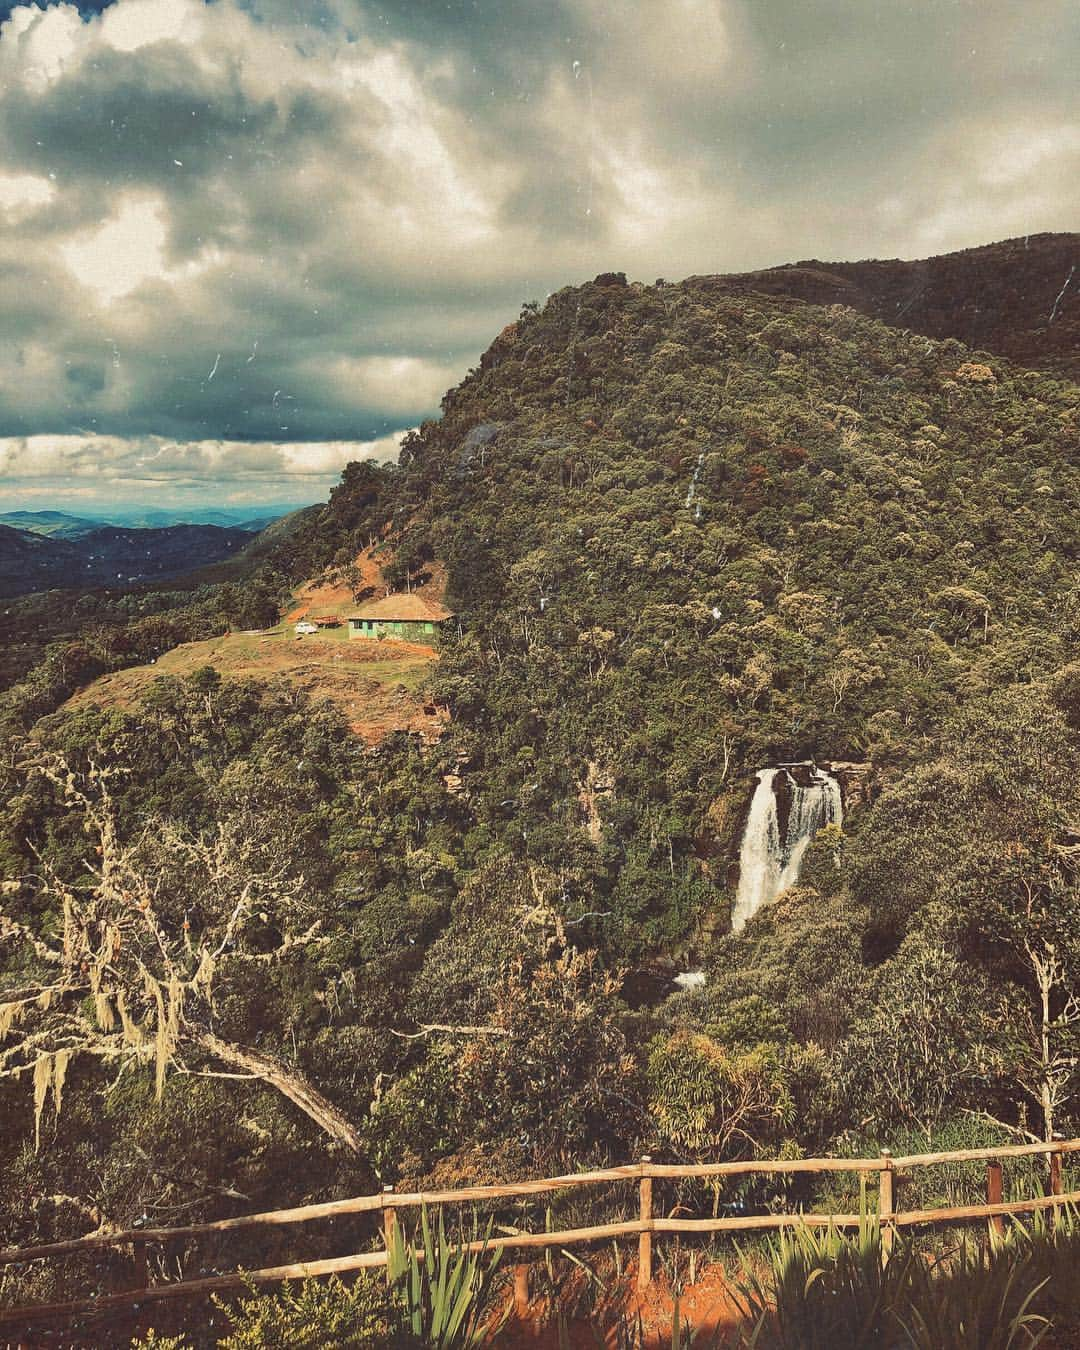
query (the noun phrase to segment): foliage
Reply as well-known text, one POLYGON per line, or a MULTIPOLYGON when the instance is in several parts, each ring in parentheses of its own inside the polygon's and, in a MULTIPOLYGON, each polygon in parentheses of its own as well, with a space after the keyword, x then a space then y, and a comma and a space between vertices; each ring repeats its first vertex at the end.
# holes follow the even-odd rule
POLYGON ((858 1106, 862 1124, 886 1139, 904 1126, 922 1131, 926 1141, 960 1104, 974 1100, 980 1088, 1004 1074, 991 991, 984 977, 962 965, 949 951, 917 934, 904 943, 896 956, 879 968, 867 997, 864 1010, 836 1051, 834 1088, 841 1102, 858 1106))
POLYGON ((818 1233, 803 1225, 782 1235, 769 1252, 770 1269, 765 1278, 749 1273, 740 1280, 735 1297, 747 1326, 741 1343, 756 1350, 812 1350, 816 1347, 885 1347, 889 1350, 1007 1350, 1037 1345, 1049 1331, 1049 1321, 1035 1310, 1047 1284, 1021 1242, 1007 1240, 989 1249, 963 1240, 953 1254, 931 1266, 914 1247, 900 1242, 884 1259, 877 1224, 864 1217, 857 1235, 849 1238, 833 1227, 818 1233))
POLYGON ((683 1031, 653 1041, 648 1058, 649 1106, 664 1144, 700 1160, 718 1160, 758 1150, 781 1127, 792 1122, 793 1104, 782 1066, 773 1048, 763 1043, 745 1051, 733 1053, 703 1034, 683 1031))
POLYGON ((395 1308, 381 1276, 362 1272, 348 1285, 336 1276, 325 1281, 307 1280, 293 1284, 286 1282, 275 1293, 261 1293, 253 1286, 249 1295, 233 1303, 215 1297, 215 1304, 227 1315, 230 1331, 217 1342, 221 1350, 355 1350, 379 1350, 394 1347, 404 1350, 417 1343, 399 1324, 395 1308))
POLYGON ((56 1240, 154 1218, 196 1222, 394 1183, 506 1178, 632 1158, 649 1147, 705 1156, 868 1150, 903 1139, 1080 1133, 1078 800, 1080 592, 1071 561, 1080 550, 1077 386, 938 339, 890 329, 839 305, 822 308, 704 278, 643 288, 611 273, 523 311, 391 465, 351 464, 328 502, 246 578, 188 591, 16 601, 4 630, 17 683, 4 694, 0 834, 0 1167, 8 1179, 2 1216, 15 1241, 56 1240), (436 745, 400 733, 367 748, 341 717, 294 686, 197 675, 156 681, 131 708, 60 707, 73 688, 184 641, 275 616, 288 583, 327 570, 356 582, 359 549, 374 549, 396 585, 411 586, 437 563, 459 621, 443 634, 428 693, 451 713, 436 745), (799 883, 733 935, 728 923, 753 770, 809 757, 847 766, 845 818, 806 851, 799 883), (672 973, 703 970, 705 987, 671 995, 672 973))
POLYGON ((503 1248, 491 1245, 491 1223, 481 1239, 475 1221, 471 1237, 448 1241, 443 1210, 440 1206, 437 1229, 433 1229, 426 1206, 422 1208, 418 1247, 397 1223, 389 1252, 389 1275, 406 1324, 419 1341, 438 1350, 462 1350, 482 1344, 492 1331, 488 1324, 491 1308, 494 1274, 501 1258, 503 1248))

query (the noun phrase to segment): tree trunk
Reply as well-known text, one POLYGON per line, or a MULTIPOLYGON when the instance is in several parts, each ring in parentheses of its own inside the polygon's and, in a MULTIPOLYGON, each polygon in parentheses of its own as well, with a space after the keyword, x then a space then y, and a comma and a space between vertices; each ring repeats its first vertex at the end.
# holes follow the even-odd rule
POLYGON ((279 1091, 291 1101, 325 1133, 357 1155, 363 1155, 363 1145, 359 1133, 342 1113, 301 1075, 278 1060, 256 1049, 224 1041, 208 1031, 192 1028, 191 1035, 200 1048, 227 1065, 244 1070, 279 1091))

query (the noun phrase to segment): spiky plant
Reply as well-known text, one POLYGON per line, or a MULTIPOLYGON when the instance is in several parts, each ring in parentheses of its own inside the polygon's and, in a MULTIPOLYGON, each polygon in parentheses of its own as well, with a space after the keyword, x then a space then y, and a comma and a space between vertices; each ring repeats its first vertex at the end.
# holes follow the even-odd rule
POLYGON ((491 1223, 480 1240, 474 1220, 472 1237, 463 1241, 447 1240, 443 1211, 439 1212, 437 1233, 433 1229, 426 1207, 422 1209, 418 1244, 407 1240, 401 1225, 396 1226, 389 1251, 389 1275, 411 1332, 434 1350, 466 1350, 479 1345, 492 1330, 487 1324, 493 1288, 493 1277, 502 1255, 502 1247, 490 1245, 491 1223), (471 1249, 479 1241, 479 1250, 471 1249))
POLYGON ((817 1231, 804 1224, 784 1232, 770 1245, 768 1275, 759 1276, 744 1257, 745 1273, 734 1289, 735 1301, 749 1329, 743 1335, 744 1345, 762 1350, 833 1350, 840 1344, 853 1350, 882 1350, 902 1343, 893 1314, 911 1263, 910 1254, 900 1248, 883 1261, 880 1233, 875 1220, 863 1215, 857 1234, 850 1238, 833 1225, 817 1231))
POLYGON ((903 1325, 911 1350, 1022 1350, 1038 1345, 1052 1327, 1050 1321, 1033 1309, 1050 1277, 1041 1277, 1027 1240, 1008 1236, 987 1248, 965 1239, 944 1265, 916 1262, 911 1268, 901 1307, 896 1310, 897 1320, 903 1325))

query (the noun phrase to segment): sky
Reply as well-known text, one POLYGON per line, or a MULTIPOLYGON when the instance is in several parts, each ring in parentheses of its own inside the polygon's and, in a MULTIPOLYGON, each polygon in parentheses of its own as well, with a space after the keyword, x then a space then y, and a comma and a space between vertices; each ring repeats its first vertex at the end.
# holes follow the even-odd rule
POLYGON ((404 432, 429 416, 523 303, 612 269, 641 281, 755 268, 807 258, 919 257, 1037 231, 1078 229, 1080 201, 1080 6, 1073 0, 638 0, 90 0, 74 3, 0 3, 0 507, 102 508, 110 503, 229 504, 322 500, 349 459, 393 456, 404 432))

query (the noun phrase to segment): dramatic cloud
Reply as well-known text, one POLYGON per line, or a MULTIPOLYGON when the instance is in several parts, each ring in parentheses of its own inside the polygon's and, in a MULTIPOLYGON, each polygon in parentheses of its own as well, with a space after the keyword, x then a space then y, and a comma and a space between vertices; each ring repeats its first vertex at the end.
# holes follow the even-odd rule
POLYGON ((167 488, 241 477, 252 492, 262 464, 268 493, 293 477, 307 496, 311 463, 329 475, 341 459, 428 416, 523 301, 611 268, 648 280, 816 257, 917 256, 1022 233, 1075 227, 1080 206, 1080 129, 1074 109, 1080 10, 1071 0, 1032 0, 1021 12, 1000 0, 767 0, 446 0, 127 0, 50 3, 0 5, 0 378, 0 434, 11 496, 59 483, 100 454, 100 491, 121 480, 167 488), (161 449, 156 471, 142 478, 151 446, 161 449))
POLYGON ((122 437, 89 435, 12 437, 0 439, 0 479, 27 507, 76 507, 108 502, 115 505, 163 500, 180 505, 283 503, 297 506, 324 499, 350 459, 395 459, 405 431, 368 442, 288 442, 171 441, 161 437, 122 437))

